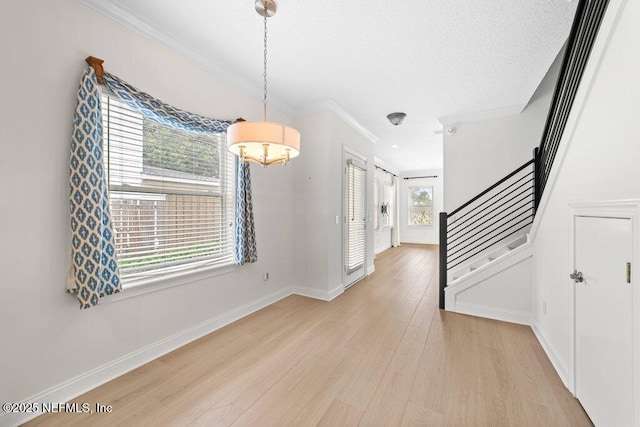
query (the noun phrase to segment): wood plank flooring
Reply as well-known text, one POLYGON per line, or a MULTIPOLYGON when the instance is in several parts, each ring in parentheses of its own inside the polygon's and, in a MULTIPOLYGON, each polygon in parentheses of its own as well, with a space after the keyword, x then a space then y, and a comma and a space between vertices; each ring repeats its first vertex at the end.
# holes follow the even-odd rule
POLYGON ((404 245, 381 253, 376 260, 376 272, 358 283, 332 302, 324 302, 297 296, 291 296, 89 392, 73 401, 113 405, 110 414, 48 414, 31 421, 29 425, 73 426, 150 425, 257 426, 414 426, 587 426, 592 425, 579 404, 564 387, 529 327, 438 311, 437 246, 404 245))

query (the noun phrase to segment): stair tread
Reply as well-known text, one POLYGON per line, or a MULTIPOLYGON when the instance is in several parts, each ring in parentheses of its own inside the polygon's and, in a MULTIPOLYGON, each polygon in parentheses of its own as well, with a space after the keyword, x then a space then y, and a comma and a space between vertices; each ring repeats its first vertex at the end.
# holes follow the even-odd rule
POLYGON ((527 243, 527 239, 521 238, 517 240, 509 242, 503 246, 497 248, 492 252, 490 256, 486 256, 486 258, 477 259, 471 263, 461 267, 454 274, 456 275, 451 275, 449 281, 455 281, 464 277, 472 273, 482 267, 509 253, 527 243))

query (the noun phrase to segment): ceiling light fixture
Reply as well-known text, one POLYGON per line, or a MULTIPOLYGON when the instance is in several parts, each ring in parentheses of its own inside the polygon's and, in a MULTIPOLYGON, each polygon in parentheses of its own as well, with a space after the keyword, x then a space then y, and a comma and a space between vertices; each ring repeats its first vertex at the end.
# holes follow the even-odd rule
POLYGON ((387 119, 395 126, 397 126, 401 124, 405 118, 406 114, 402 112, 395 112, 387 115, 387 119))
POLYGON ((300 152, 300 133, 295 129, 279 123, 267 122, 267 18, 272 17, 276 12, 276 4, 274 0, 255 0, 255 11, 264 18, 264 67, 263 122, 238 121, 227 128, 227 147, 232 153, 240 157, 244 163, 250 161, 260 164, 264 167, 276 163, 286 164, 290 159, 298 156, 300 152))
POLYGON ((390 148, 395 148, 393 149, 400 147, 396 144, 394 144, 390 146, 392 147, 390 148))

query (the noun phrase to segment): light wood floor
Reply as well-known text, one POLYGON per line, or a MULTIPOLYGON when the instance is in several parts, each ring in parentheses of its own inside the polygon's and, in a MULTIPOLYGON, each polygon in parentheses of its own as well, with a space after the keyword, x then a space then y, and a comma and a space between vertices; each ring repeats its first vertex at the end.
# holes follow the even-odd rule
POLYGON ((436 246, 405 245, 381 253, 376 261, 376 272, 330 303, 294 296, 285 299, 106 384, 78 398, 76 402, 111 404, 114 408, 111 414, 49 414, 33 420, 29 425, 195 425, 274 426, 337 425, 560 426, 587 426, 591 424, 578 403, 564 387, 529 327, 443 312, 437 309, 437 250, 436 246))

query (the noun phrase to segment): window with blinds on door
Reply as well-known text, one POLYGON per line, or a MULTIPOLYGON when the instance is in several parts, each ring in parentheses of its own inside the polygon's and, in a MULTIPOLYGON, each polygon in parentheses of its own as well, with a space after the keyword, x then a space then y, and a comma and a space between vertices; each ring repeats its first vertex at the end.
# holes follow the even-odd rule
POLYGON ((348 177, 347 214, 348 231, 347 236, 347 273, 350 273, 364 266, 365 255, 366 225, 365 183, 366 175, 366 170, 350 162, 349 161, 347 172, 348 177))
POLYGON ((201 268, 234 264, 234 157, 226 150, 225 133, 214 134, 191 132, 174 128, 148 119, 113 96, 103 92, 102 98, 104 149, 110 195, 110 208, 113 220, 117 257, 124 286, 178 272, 201 268))

